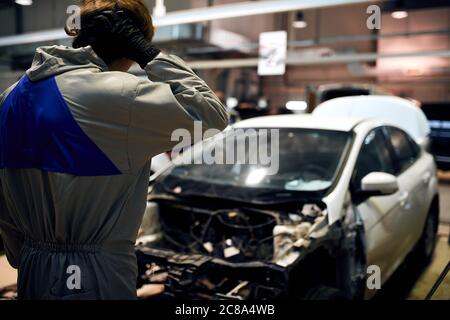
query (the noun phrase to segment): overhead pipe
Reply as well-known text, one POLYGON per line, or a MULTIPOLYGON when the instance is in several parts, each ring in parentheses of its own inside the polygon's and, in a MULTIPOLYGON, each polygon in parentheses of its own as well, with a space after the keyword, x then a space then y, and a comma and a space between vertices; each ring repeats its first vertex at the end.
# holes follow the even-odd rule
MULTIPOLYGON (((296 48, 309 47, 319 45, 330 45, 339 43, 340 44, 348 42, 374 41, 376 40, 393 38, 398 37, 413 37, 427 35, 446 36, 450 34, 450 29, 443 29, 439 30, 428 30, 422 31, 400 32, 381 34, 350 35, 333 36, 329 37, 323 37, 316 39, 294 40, 287 41, 288 48, 296 48)), ((259 43, 255 42, 249 42, 237 46, 231 47, 225 49, 213 46, 207 47, 195 47, 186 49, 187 54, 200 54, 215 53, 236 50, 237 51, 245 49, 248 50, 255 50, 259 48, 259 43)))
MULTIPOLYGON (((435 51, 406 52, 400 53, 381 53, 383 54, 373 53, 342 54, 322 57, 305 57, 293 52, 288 52, 286 61, 286 65, 293 66, 306 66, 332 64, 346 64, 356 62, 371 62, 380 59, 400 58, 419 57, 433 57, 450 58, 450 50, 439 50, 435 51)), ((240 59, 206 60, 200 61, 187 61, 187 63, 193 70, 219 69, 236 68, 253 68, 258 66, 259 58, 242 58, 240 59)), ((130 73, 137 75, 144 75, 144 71, 134 64, 130 70, 130 73)))
MULTIPOLYGON (((347 54, 343 54, 321 57, 307 57, 294 53, 288 53, 286 64, 293 66, 303 66, 346 63, 359 62, 368 62, 375 61, 379 59, 399 58, 418 57, 435 57, 450 58, 450 50, 438 50, 436 51, 404 52, 400 53, 367 53, 347 54)), ((227 68, 257 67, 259 59, 257 58, 246 58, 242 59, 209 60, 199 61, 192 61, 188 62, 190 67, 197 70, 204 69, 227 68)))
MULTIPOLYGON (((250 1, 231 4, 220 5, 209 7, 192 9, 175 11, 160 17, 154 17, 154 25, 157 27, 209 21, 231 18, 291 11, 331 7, 354 4, 381 2, 386 0, 371 1, 373 0, 269 0, 256 2, 250 1)), ((0 47, 40 42, 60 40, 68 37, 62 29, 54 29, 17 35, 2 37, 0 39, 0 47)))
POLYGON ((155 26, 163 26, 208 21, 231 18, 274 13, 321 8, 332 7, 352 4, 369 3, 373 3, 373 0, 277 0, 271 0, 269 1, 260 1, 256 2, 252 1, 242 2, 231 4, 218 5, 211 7, 199 8, 172 12, 161 18, 155 18, 155 26))

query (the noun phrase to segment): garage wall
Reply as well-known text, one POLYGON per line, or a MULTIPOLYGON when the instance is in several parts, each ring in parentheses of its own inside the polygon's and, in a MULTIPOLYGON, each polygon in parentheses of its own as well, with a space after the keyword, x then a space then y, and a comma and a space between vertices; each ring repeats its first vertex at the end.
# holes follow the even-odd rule
MULTIPOLYGON (((360 82, 377 83, 398 95, 409 96, 422 101, 450 100, 450 58, 426 58, 410 59, 397 60, 381 60, 371 64, 334 65, 303 67, 288 67, 286 76, 279 77, 265 77, 261 79, 262 93, 272 101, 275 106, 284 105, 286 101, 305 98, 306 88, 325 83, 342 82, 360 82)), ((369 35, 373 32, 364 27, 367 17, 365 4, 354 6, 304 11, 304 17, 309 26, 304 29, 293 29, 289 27, 295 13, 283 13, 213 21, 210 27, 228 30, 243 35, 252 42, 258 42, 259 32, 288 29, 290 41, 318 40, 328 37, 369 35)), ((441 35, 384 39, 377 41, 339 41, 335 43, 317 44, 308 48, 294 47, 289 48, 301 54, 314 54, 314 50, 325 49, 335 53, 357 53, 377 51, 381 53, 404 51, 450 50, 450 38, 449 33, 441 35)), ((397 32, 411 32, 427 30, 441 30, 450 29, 450 8, 445 8, 411 11, 408 19, 398 20, 392 19, 389 14, 383 14, 381 35, 397 32)), ((63 27, 66 17, 65 12, 68 5, 73 4, 75 0, 35 0, 36 5, 29 7, 23 7, 23 32, 63 27)), ((168 11, 182 10, 194 7, 204 7, 210 4, 216 5, 237 2, 242 0, 206 0, 172 1, 166 0, 165 4, 168 11)), ((15 11, 12 7, 0 10, 0 20, 2 24, 0 36, 15 33, 15 11)), ((231 95, 241 74, 241 70, 231 70, 227 83, 227 92, 231 95)), ((216 71, 203 71, 204 76, 208 78, 213 87, 216 87, 220 73, 216 71)), ((0 89, 16 76, 3 74, 0 89)), ((153 8, 155 0, 147 0, 148 7, 153 8)))
MULTIPOLYGON (((320 84, 339 82, 361 82, 377 84, 397 95, 416 99, 425 102, 450 100, 450 59, 446 58, 411 58, 389 59, 380 60, 375 63, 360 63, 298 67, 288 67, 286 75, 282 77, 264 77, 262 81, 265 93, 276 106, 284 106, 285 102, 291 100, 302 100, 306 98, 306 87, 313 88, 320 84)), ((366 19, 365 6, 353 6, 349 8, 338 8, 306 11, 304 15, 308 27, 304 29, 290 29, 290 40, 305 40, 344 35, 370 35, 371 31, 366 28, 366 19)), ((388 38, 382 38, 378 41, 341 42, 334 44, 325 44, 304 48, 292 49, 300 54, 304 54, 314 49, 326 49, 336 53, 351 53, 376 52, 382 53, 445 50, 450 50, 450 32, 438 35, 430 35, 388 38)), ((441 30, 450 30, 450 8, 444 8, 412 11, 407 19, 395 20, 388 14, 383 14, 380 35, 404 32, 411 32, 441 30)))
MULTIPOLYGON (((384 85, 395 93, 404 96, 410 96, 420 101, 428 102, 433 101, 450 101, 450 59, 434 57, 417 57, 413 58, 389 59, 377 61, 378 82, 384 85)), ((395 20, 389 15, 383 15, 381 34, 386 34, 396 32, 417 32, 427 30, 450 30, 450 8, 445 8, 410 11, 408 18, 400 20, 395 20)), ((445 34, 427 35, 399 38, 381 39, 378 44, 380 54, 403 51, 417 52, 439 50, 450 50, 450 33, 445 34)))

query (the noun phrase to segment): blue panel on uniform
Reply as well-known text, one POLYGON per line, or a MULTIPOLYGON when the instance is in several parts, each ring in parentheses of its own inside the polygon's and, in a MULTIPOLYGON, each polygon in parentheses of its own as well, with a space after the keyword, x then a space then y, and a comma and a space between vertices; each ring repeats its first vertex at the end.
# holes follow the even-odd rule
POLYGON ((53 77, 35 82, 30 81, 25 75, 6 98, 0 111, 0 168, 36 168, 44 171, 65 173, 80 176, 93 176, 116 175, 121 173, 112 162, 95 144, 84 132, 73 117, 61 94, 53 77))

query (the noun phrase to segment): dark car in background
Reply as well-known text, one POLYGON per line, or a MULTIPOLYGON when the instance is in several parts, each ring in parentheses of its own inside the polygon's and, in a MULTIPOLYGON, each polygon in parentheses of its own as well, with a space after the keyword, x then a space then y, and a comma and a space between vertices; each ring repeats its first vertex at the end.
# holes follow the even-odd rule
POLYGON ((365 83, 333 83, 329 84, 325 84, 318 86, 309 98, 309 105, 311 106, 310 111, 313 111, 315 107, 324 102, 333 99, 342 97, 357 96, 380 95, 391 95, 391 93, 377 85, 365 83))
POLYGON ((421 107, 428 120, 431 131, 430 135, 431 139, 430 152, 434 155, 439 169, 444 170, 450 170, 450 114, 449 110, 450 106, 450 102, 437 102, 433 103, 423 103, 421 107))

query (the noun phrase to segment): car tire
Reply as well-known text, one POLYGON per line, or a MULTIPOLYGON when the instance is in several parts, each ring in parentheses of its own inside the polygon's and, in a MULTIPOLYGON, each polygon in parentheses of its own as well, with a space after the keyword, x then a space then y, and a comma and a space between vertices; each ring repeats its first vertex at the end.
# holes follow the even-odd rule
POLYGON ((337 301, 342 301, 349 300, 348 296, 343 292, 340 290, 336 288, 335 288, 322 285, 313 288, 308 291, 304 297, 304 300, 316 300, 337 301))
POLYGON ((436 245, 437 233, 437 225, 438 223, 436 215, 430 212, 427 217, 421 237, 414 250, 413 254, 417 262, 426 265, 431 261, 434 251, 436 245))

